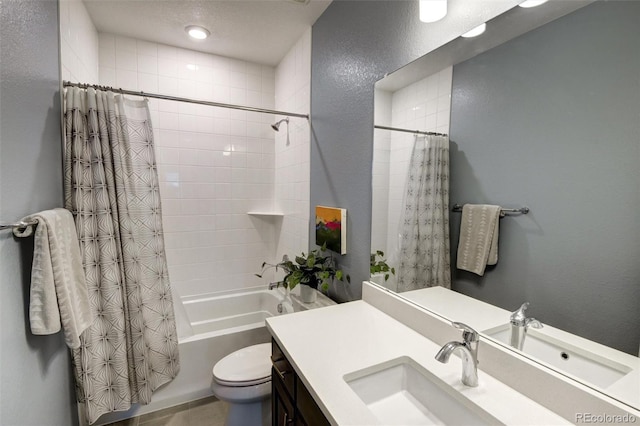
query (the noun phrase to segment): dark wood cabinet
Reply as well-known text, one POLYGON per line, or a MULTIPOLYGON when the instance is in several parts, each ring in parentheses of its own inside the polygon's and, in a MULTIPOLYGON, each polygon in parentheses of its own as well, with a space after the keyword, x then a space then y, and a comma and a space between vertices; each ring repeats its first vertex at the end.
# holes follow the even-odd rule
POLYGON ((321 426, 330 425, 323 413, 295 372, 284 354, 275 341, 272 338, 272 426, 321 426))

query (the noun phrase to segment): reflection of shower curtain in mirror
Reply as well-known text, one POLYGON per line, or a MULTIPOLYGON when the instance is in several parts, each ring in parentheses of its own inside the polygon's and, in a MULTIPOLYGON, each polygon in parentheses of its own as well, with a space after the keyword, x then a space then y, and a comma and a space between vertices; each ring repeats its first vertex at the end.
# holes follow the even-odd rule
POLYGON ((164 248, 158 179, 154 154, 152 130, 146 101, 132 101, 102 90, 69 88, 65 97, 65 207, 73 212, 80 243, 91 308, 96 318, 91 326, 81 334, 81 348, 73 350, 77 394, 79 401, 86 403, 87 420, 92 424, 105 412, 128 410, 133 402, 149 403, 154 390, 173 379, 179 371, 177 336, 164 248))
POLYGON ((449 288, 451 284, 450 269, 449 214, 449 137, 437 136, 416 136, 409 167, 405 189, 403 208, 399 227, 397 291, 407 291, 426 287, 441 286, 449 288))

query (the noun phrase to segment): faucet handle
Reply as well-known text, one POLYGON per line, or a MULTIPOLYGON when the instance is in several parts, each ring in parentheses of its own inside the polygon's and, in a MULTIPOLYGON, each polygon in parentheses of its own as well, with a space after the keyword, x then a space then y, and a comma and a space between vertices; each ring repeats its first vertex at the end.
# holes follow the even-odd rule
POLYGON ((463 337, 464 341, 470 343, 479 341, 479 334, 474 329, 467 325, 463 323, 459 322, 452 322, 452 325, 456 328, 463 331, 463 337))
POLYGON ((529 302, 524 302, 520 307, 520 308, 515 311, 511 313, 510 320, 511 324, 518 326, 525 326, 526 324, 527 318, 525 313, 524 312, 528 307, 529 306, 529 302))
POLYGON ((539 321, 534 318, 527 318, 526 320, 525 327, 532 327, 536 329, 544 328, 543 327, 543 325, 539 321))

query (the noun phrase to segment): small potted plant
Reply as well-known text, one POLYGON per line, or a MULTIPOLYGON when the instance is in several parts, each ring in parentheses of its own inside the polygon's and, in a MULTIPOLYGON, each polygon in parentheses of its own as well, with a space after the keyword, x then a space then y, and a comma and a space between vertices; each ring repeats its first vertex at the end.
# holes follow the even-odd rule
POLYGON ((395 268, 389 266, 384 258, 384 252, 377 250, 376 252, 371 254, 370 261, 370 274, 372 278, 377 275, 383 275, 385 283, 390 277, 390 273, 391 274, 395 275, 395 268), (376 259, 380 256, 380 260, 376 259))
POLYGON ((272 264, 265 262, 262 265, 262 272, 255 275, 261 278, 268 269, 275 268, 276 271, 280 268, 285 271, 285 275, 281 282, 284 286, 291 290, 301 283, 300 295, 303 302, 308 303, 314 302, 317 295, 315 291, 319 288, 323 291, 327 291, 330 283, 334 278, 342 281, 346 278, 347 282, 350 282, 350 276, 344 274, 342 270, 338 269, 332 255, 326 253, 326 245, 313 250, 306 254, 303 252, 300 256, 296 256, 292 262, 287 255, 284 255, 282 261, 276 264, 272 264))

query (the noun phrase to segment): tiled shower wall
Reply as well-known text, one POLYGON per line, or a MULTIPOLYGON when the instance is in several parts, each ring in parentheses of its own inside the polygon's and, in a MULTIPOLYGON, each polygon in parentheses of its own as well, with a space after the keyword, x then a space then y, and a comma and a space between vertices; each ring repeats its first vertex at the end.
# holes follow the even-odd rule
MULTIPOLYGON (((387 253, 387 243, 389 200, 389 185, 390 153, 391 131, 374 129, 374 148, 372 170, 372 219, 371 252, 380 250, 387 253)), ((374 99, 374 121, 375 125, 391 126, 392 106, 392 92, 376 89, 374 99)))
MULTIPOLYGON (((398 230, 407 174, 414 138, 412 134, 406 133, 376 130, 374 134, 374 175, 373 196, 374 204, 372 221, 373 227, 372 250, 383 248, 388 257, 390 265, 394 266, 395 254, 398 244, 398 230), (383 166, 376 162, 384 162, 388 154, 388 185, 380 174, 387 173, 383 166), (379 213, 386 208, 386 230, 384 224, 384 213, 379 213), (383 204, 386 199, 387 205, 383 204)), ((376 120, 381 113, 380 120, 389 119, 392 127, 423 130, 448 134, 451 102, 452 66, 390 94, 382 93, 383 97, 390 98, 391 105, 390 118, 387 104, 376 99, 376 109, 382 112, 376 112, 376 120)))
MULTIPOLYGON (((263 260, 272 260, 275 250, 276 228, 267 220, 246 214, 251 211, 268 211, 274 209, 274 133, 270 126, 275 118, 271 115, 178 102, 151 99, 150 103, 155 139, 163 209, 163 219, 170 277, 174 289, 183 296, 256 286, 263 283, 252 274, 259 272, 263 260)), ((273 109, 275 94, 275 70, 271 67, 159 44, 100 33, 99 43, 100 83, 106 85, 190 98, 273 109)))
MULTIPOLYGON (((281 259, 283 254, 293 256, 308 251, 309 241, 309 234, 310 154, 310 135, 309 120, 291 117, 288 127, 283 124, 275 136, 275 209, 285 213, 280 231, 277 235, 277 244, 276 251, 277 259, 281 259)), ((275 88, 275 105, 277 110, 291 112, 310 113, 311 40, 311 28, 309 28, 282 60, 276 69, 275 88)))
POLYGON ((90 83, 98 83, 98 33, 84 5, 82 0, 60 0, 59 5, 60 29, 61 69, 61 78, 66 81, 90 83))

